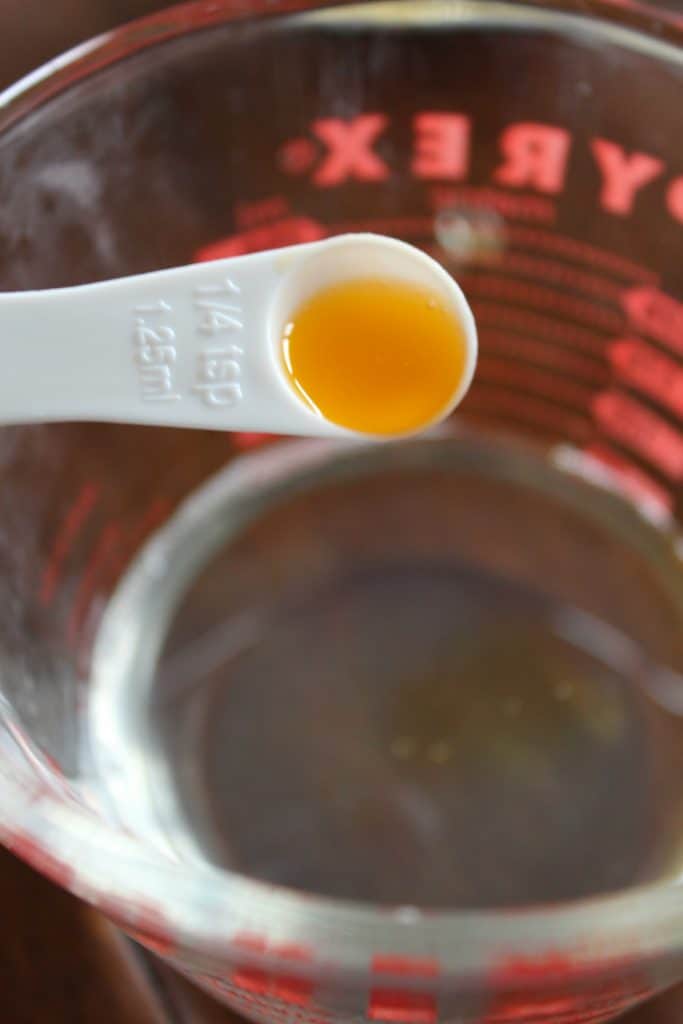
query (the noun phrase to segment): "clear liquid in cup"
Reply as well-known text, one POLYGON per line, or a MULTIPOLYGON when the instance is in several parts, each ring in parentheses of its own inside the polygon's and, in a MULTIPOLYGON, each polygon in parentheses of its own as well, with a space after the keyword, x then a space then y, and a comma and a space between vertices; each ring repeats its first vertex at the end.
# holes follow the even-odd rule
POLYGON ((683 690, 679 676, 652 658, 680 632, 677 567, 662 561, 657 531, 620 502, 550 466, 540 457, 525 455, 515 480, 514 457, 494 446, 492 463, 480 473, 478 447, 459 440, 453 465, 395 468, 354 479, 330 479, 241 505, 226 475, 195 501, 188 532, 166 532, 137 563, 105 616, 100 645, 107 667, 97 677, 91 720, 100 782, 109 793, 112 813, 187 858, 307 892, 394 905, 479 908, 570 900, 676 875, 683 865, 683 690), (159 600, 159 571, 175 597, 159 600))

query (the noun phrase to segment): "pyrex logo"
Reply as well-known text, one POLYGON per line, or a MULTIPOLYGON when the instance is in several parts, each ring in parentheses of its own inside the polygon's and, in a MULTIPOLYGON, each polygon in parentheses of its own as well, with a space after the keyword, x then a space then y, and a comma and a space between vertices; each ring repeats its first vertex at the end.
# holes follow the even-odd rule
MULTIPOLYGON (((367 112, 350 119, 322 118, 311 122, 308 136, 286 142, 279 151, 280 164, 288 174, 308 174, 312 184, 321 189, 333 188, 352 182, 383 183, 395 172, 381 152, 381 142, 391 128, 391 119, 383 113, 367 112)), ((497 139, 498 161, 491 174, 492 183, 511 188, 528 189, 547 196, 559 196, 566 187, 569 162, 575 142, 571 132, 561 126, 525 121, 507 124, 497 139)), ((662 202, 672 219, 683 224, 683 175, 672 176, 664 161, 655 155, 628 149, 608 138, 592 137, 587 143, 599 180, 598 203, 605 212, 621 217, 630 215, 640 191, 656 182, 661 186, 662 202)), ((424 111, 413 115, 411 127, 410 174, 416 180, 436 182, 465 182, 470 175, 473 148, 476 143, 476 127, 470 115, 456 112, 424 111)))

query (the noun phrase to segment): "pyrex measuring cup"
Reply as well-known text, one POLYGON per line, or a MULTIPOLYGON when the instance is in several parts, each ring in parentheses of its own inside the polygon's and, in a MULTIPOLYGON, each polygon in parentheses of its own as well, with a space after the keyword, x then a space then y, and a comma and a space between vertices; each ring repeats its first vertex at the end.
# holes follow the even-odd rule
MULTIPOLYGON (((189 4, 116 32, 25 80, 2 97, 0 148, 0 281, 6 290, 64 286, 357 230, 383 231, 422 245, 458 277, 478 317, 482 352, 477 380, 450 433, 425 441, 368 450, 290 443, 261 449, 261 437, 88 425, 27 426, 2 432, 0 834, 9 847, 61 884, 101 907, 135 937, 253 1019, 493 1022, 604 1022, 683 974, 683 891, 680 886, 681 577, 676 521, 683 468, 681 417, 683 170, 678 154, 681 22, 674 12, 635 3, 254 3, 189 4), (431 650, 445 652, 440 662, 396 690, 396 679, 431 650), (455 670, 466 692, 442 684, 455 670)), ((149 401, 165 401, 173 371, 160 352, 172 326, 162 301, 141 324, 130 311, 131 359, 142 359, 153 385, 149 401)), ((197 401, 221 401, 221 333, 196 332, 197 401)))

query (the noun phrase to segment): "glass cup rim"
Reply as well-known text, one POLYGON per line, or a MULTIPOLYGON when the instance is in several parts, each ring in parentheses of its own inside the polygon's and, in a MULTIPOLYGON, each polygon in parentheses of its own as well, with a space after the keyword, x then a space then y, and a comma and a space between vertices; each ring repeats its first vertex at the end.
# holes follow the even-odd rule
MULTIPOLYGON (((125 928, 144 935, 142 941, 162 945, 174 955, 221 962, 238 948, 242 960, 276 965, 282 961, 277 951, 310 940, 330 968, 363 978, 369 972, 369 956, 379 950, 424 958, 424 949, 432 950, 440 966, 439 981, 473 978, 513 950, 515 957, 542 964, 553 951, 561 977, 567 978, 560 957, 568 957, 578 973, 623 965, 628 960, 680 955, 683 951, 683 883, 666 882, 635 886, 620 892, 557 905, 467 911, 384 907, 309 895, 227 872, 206 874, 193 866, 188 869, 153 854, 83 808, 71 804, 65 817, 63 794, 47 792, 26 815, 24 787, 10 779, 0 795, 0 840, 38 869, 89 902, 100 907, 125 928), (120 858, 119 878, 135 879, 137 883, 112 885, 111 875, 96 868, 105 858, 120 858), (275 935, 278 943, 270 948, 245 948, 240 935, 275 935), (62 869, 65 862, 75 868, 65 880, 62 869)), ((356 0, 195 0, 128 23, 82 44, 40 67, 0 93, 0 134, 62 92, 136 52, 233 21, 354 5, 356 0)), ((525 0, 522 7, 598 19, 603 17, 661 41, 683 41, 683 16, 645 6, 637 0, 597 0, 588 14, 579 0, 525 0)), ((239 475, 253 473, 258 484, 280 471, 279 453, 264 451, 240 458, 239 475)), ((286 961, 287 972, 316 977, 318 963, 286 961)), ((539 980, 546 981, 554 972, 546 965, 539 980)))
MULTIPOLYGON (((83 42, 43 64, 0 91, 0 132, 5 131, 12 123, 81 80, 133 54, 190 33, 236 21, 301 13, 315 9, 352 7, 372 0, 188 0, 163 10, 131 21, 83 42)), ((517 7, 528 12, 543 10, 556 15, 570 15, 594 22, 606 21, 650 37, 655 41, 683 44, 683 15, 658 6, 650 0, 593 0, 589 11, 581 0, 521 0, 517 7)), ((500 7, 494 0, 474 0, 461 6, 473 10, 487 6, 500 7)), ((375 3, 389 3, 391 0, 374 0, 375 3)))

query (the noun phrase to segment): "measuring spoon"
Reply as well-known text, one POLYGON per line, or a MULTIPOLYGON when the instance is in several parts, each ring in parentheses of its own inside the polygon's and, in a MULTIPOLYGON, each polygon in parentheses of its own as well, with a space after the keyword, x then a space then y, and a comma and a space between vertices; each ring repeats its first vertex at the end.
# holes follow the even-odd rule
MULTIPOLYGON (((361 433, 330 421, 315 405, 315 395, 305 396, 294 387, 286 363, 283 340, 293 317, 312 298, 341 283, 366 279, 389 281, 423 289, 430 304, 439 303, 459 326, 463 348, 461 372, 453 377, 450 398, 422 428, 444 417, 460 402, 471 382, 477 355, 477 334, 472 314, 460 287, 435 260, 406 243, 379 235, 351 234, 311 243, 71 288, 0 294, 0 337, 4 357, 0 385, 0 423, 88 420, 333 437, 361 433)), ((372 358, 373 338, 367 337, 368 360, 372 358)))

